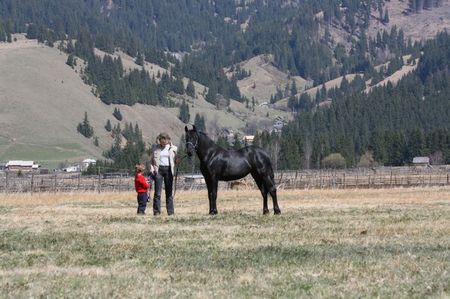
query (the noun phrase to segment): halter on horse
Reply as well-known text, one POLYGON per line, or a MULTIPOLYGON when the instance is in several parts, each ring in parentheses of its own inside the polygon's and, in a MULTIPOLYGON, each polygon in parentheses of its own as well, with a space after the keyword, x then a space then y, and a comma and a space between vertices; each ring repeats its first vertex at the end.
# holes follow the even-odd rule
POLYGON ((217 197, 218 181, 227 181, 236 180, 244 177, 250 173, 254 179, 263 197, 263 214, 269 214, 267 195, 270 194, 272 198, 274 211, 275 214, 280 214, 281 212, 277 202, 276 190, 273 170, 269 156, 260 148, 254 146, 250 146, 237 150, 226 150, 217 145, 205 134, 196 130, 195 125, 191 131, 185 126, 186 140, 186 151, 188 156, 192 156, 195 152, 199 158, 200 162, 200 169, 205 179, 207 185, 209 202, 209 214, 213 215, 217 213, 216 201, 217 197))

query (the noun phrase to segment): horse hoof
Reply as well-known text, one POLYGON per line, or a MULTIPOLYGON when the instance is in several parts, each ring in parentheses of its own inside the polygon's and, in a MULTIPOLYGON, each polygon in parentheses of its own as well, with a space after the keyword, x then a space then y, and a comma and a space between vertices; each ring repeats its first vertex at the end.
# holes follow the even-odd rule
POLYGON ((217 210, 213 210, 209 212, 209 215, 217 215, 218 214, 217 210))
POLYGON ((269 214, 269 210, 263 210, 263 215, 265 215, 269 214))
POLYGON ((279 210, 274 210, 274 214, 276 215, 280 215, 281 214, 281 210, 277 209, 279 210))

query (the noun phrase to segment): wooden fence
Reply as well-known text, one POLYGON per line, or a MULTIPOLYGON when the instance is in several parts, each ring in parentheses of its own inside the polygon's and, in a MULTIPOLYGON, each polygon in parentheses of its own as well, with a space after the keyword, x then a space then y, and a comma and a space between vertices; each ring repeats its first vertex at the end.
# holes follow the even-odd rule
MULTIPOLYGON (((390 168, 384 167, 368 169, 322 170, 280 171, 275 173, 275 179, 278 189, 340 189, 363 188, 384 188, 430 186, 450 186, 450 166, 443 166, 436 168, 397 167, 390 168)), ((20 176, 15 172, 1 172, 0 177, 0 193, 11 193, 26 192, 30 193, 51 192, 111 192, 134 191, 134 180, 133 176, 105 177, 100 175, 92 176, 83 176, 79 174, 71 174, 63 173, 42 175, 33 173, 25 173, 20 176)), ((250 175, 241 180, 230 182, 219 182, 219 189, 256 189, 256 185, 250 175)), ((200 180, 195 181, 185 180, 185 174, 179 173, 175 190, 201 190, 206 189, 205 183, 200 180)))

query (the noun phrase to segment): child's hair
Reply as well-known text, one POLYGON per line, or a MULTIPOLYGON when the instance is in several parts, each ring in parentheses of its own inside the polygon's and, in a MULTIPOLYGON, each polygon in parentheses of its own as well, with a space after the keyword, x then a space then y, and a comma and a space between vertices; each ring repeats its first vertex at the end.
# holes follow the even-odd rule
POLYGON ((144 172, 145 168, 146 167, 142 164, 136 164, 135 167, 135 171, 136 173, 140 173, 144 172))

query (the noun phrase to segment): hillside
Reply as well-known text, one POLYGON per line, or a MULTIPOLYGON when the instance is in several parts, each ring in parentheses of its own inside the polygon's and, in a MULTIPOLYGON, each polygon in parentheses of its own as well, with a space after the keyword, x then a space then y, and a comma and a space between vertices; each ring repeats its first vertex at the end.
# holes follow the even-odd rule
MULTIPOLYGON (((119 122, 111 115, 115 107, 119 108, 124 118, 120 123, 123 129, 125 122, 139 123, 145 141, 152 143, 159 132, 166 131, 172 136, 174 141, 178 143, 184 131, 184 124, 178 119, 179 107, 167 108, 156 106, 137 104, 132 106, 122 105, 106 105, 93 95, 90 87, 83 82, 78 72, 66 65, 67 55, 57 49, 38 44, 36 40, 27 40, 21 35, 14 35, 17 41, 10 43, 0 43, 0 125, 2 129, 0 135, 0 161, 12 159, 32 159, 53 166, 65 161, 77 161, 89 157, 102 158, 102 152, 111 146, 113 139, 104 127, 109 118, 113 125, 119 122), (83 119, 85 110, 94 129, 94 135, 99 138, 99 147, 94 146, 92 138, 86 139, 76 131, 76 127, 83 119)), ((196 98, 172 95, 172 100, 180 104, 184 98, 190 106, 191 123, 197 113, 205 116, 209 133, 214 137, 222 127, 228 127, 240 133, 249 123, 254 130, 270 128, 275 117, 280 116, 287 119, 289 115, 284 112, 256 106, 254 112, 240 103, 232 100, 229 109, 218 110, 215 106, 205 101, 203 95, 207 87, 195 82, 196 98)), ((114 56, 120 55, 125 69, 140 68, 130 56, 118 51, 114 56)), ((158 66, 146 62, 145 67, 152 75, 166 70, 158 66)), ((97 50, 98 55, 105 55, 103 51, 97 50)))
POLYGON ((409 11, 408 1, 396 0, 386 1, 383 8, 389 11, 389 23, 384 24, 374 17, 371 20, 369 29, 369 33, 371 36, 375 36, 379 30, 390 30, 394 26, 403 30, 406 38, 410 38, 414 41, 421 41, 432 38, 439 32, 450 28, 450 3, 448 0, 440 1, 442 6, 436 8, 419 10, 421 11, 418 13, 413 13, 409 11))
MULTIPOLYGON (((242 69, 251 73, 251 75, 241 80, 239 80, 237 84, 242 95, 250 99, 254 98, 258 103, 269 102, 271 96, 277 93, 277 89, 284 90, 285 86, 295 80, 298 91, 301 91, 312 85, 312 83, 299 76, 293 76, 291 77, 277 68, 274 64, 273 57, 272 55, 258 55, 239 64, 242 69)), ((230 76, 229 68, 227 74, 230 76)))
POLYGON ((113 125, 117 122, 112 115, 114 107, 119 107, 123 115, 122 128, 125 122, 139 123, 146 141, 153 141, 159 131, 168 131, 177 142, 181 136, 183 125, 173 114, 161 107, 138 105, 131 107, 123 105, 105 105, 91 94, 91 87, 83 83, 79 75, 65 63, 67 59, 67 55, 54 48, 43 46, 34 41, 20 40, 12 44, 0 43, 0 127, 2 128, 0 140, 0 160, 17 159, 30 159, 37 160, 43 163, 52 163, 67 160, 75 161, 88 157, 101 157, 102 152, 111 145, 112 139, 104 128, 106 122, 109 118, 113 125), (89 120, 94 129, 94 135, 99 137, 100 148, 94 147, 92 139, 86 139, 76 131, 77 124, 82 121, 86 110, 89 120))

